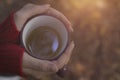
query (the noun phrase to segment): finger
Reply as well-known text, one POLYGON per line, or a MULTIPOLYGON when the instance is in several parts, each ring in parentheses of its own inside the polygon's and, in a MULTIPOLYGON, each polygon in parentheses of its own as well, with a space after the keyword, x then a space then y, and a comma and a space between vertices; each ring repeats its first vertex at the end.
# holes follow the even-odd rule
POLYGON ((29 78, 30 77, 34 79, 39 79, 44 75, 38 71, 32 70, 34 69, 23 68, 24 74, 29 78))
POLYGON ((25 72, 24 73, 27 77, 28 79, 33 80, 40 80, 38 79, 42 80, 40 79, 46 76, 52 74, 48 72, 42 72, 31 69, 27 68, 23 68, 23 69, 25 72))
POLYGON ((66 50, 60 58, 59 58, 55 61, 52 62, 55 63, 57 65, 58 69, 60 69, 66 64, 67 64, 72 54, 72 52, 74 48, 74 46, 75 46, 73 41, 72 41, 66 50))
POLYGON ((51 6, 48 4, 44 5, 40 5, 42 6, 36 5, 31 8, 31 10, 30 8, 28 12, 25 12, 28 14, 25 14, 29 16, 27 17, 29 17, 41 14, 45 13, 49 8, 51 6))
POLYGON ((23 58, 23 62, 22 67, 25 68, 34 69, 32 70, 43 72, 57 72, 58 70, 57 66, 53 63, 51 61, 43 60, 38 59, 33 57, 28 54, 29 53, 24 52, 23 58))
POLYGON ((50 5, 49 4, 38 6, 40 5, 28 4, 21 9, 22 10, 17 11, 14 15, 14 19, 16 24, 18 28, 18 30, 21 30, 26 21, 30 18, 36 15, 45 13, 49 8, 50 5))
POLYGON ((21 18, 22 17, 28 18, 36 15, 45 13, 49 8, 51 6, 49 4, 41 5, 27 4, 27 5, 22 8, 22 9, 17 12, 20 16, 21 14, 21 18))
POLYGON ((38 64, 36 64, 36 69, 39 69, 37 70, 41 69, 42 72, 53 72, 54 73, 58 71, 58 69, 56 65, 50 61, 44 60, 39 60, 38 64))
POLYGON ((50 8, 46 14, 52 16, 53 16, 61 20, 69 30, 69 31, 73 32, 73 27, 72 29, 71 24, 67 18, 61 13, 55 9, 51 8, 50 8))

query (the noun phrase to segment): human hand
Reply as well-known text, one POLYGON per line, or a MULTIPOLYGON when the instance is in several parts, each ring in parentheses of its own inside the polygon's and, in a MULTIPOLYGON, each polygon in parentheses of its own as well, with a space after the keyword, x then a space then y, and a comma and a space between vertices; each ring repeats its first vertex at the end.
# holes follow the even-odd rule
POLYGON ((26 5, 21 9, 14 14, 14 19, 17 29, 20 31, 23 27, 26 21, 30 18, 36 15, 43 14, 47 12, 50 7, 50 5, 49 4, 43 5, 38 5, 30 4, 30 3, 26 5))
POLYGON ((51 61, 46 60, 42 60, 35 58, 31 57, 33 56, 27 55, 29 54, 25 52, 23 58, 23 72, 26 74, 24 75, 32 76, 38 79, 42 77, 40 76, 43 76, 49 74, 55 73, 65 65, 67 64, 70 59, 71 55, 72 55, 72 51, 74 47, 74 42, 71 42, 69 46, 68 46, 66 50, 63 54, 63 55, 58 58, 57 60, 51 61))
MULTIPOLYGON (((58 59, 53 61, 43 60, 37 59, 29 55, 27 54, 29 53, 24 52, 23 59, 23 71, 26 75, 30 75, 34 77, 39 78, 43 75, 51 73, 55 73, 56 72, 60 69, 65 65, 67 64, 72 54, 72 51, 74 47, 74 42, 71 42, 63 54, 64 55, 61 55, 58 59)), ((71 26, 71 23, 67 20, 65 16, 58 11, 52 8, 48 5, 42 5, 42 6, 31 4, 27 4, 29 5, 24 6, 22 9, 15 13, 15 17, 14 15, 16 25, 19 31, 20 30, 21 30, 26 21, 30 18, 36 15, 40 14, 44 14, 48 15, 53 16, 59 19, 63 22, 70 32, 74 31, 73 30, 71 26)))
POLYGON ((20 31, 27 20, 32 17, 36 15, 43 14, 49 15, 57 18, 61 20, 67 27, 69 31, 73 32, 73 30, 71 26, 71 24, 67 18, 61 13, 53 8, 51 8, 49 4, 43 5, 36 5, 32 4, 28 4, 26 5, 21 9, 14 14, 14 18, 15 22, 16 25, 18 30, 20 31))

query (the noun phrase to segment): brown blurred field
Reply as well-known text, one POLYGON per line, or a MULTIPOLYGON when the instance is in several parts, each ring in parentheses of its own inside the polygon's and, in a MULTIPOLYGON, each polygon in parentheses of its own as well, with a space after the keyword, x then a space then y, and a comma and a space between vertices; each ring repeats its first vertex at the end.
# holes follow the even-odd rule
POLYGON ((23 6, 28 3, 43 4, 47 4, 45 3, 51 4, 51 6, 62 12, 71 22, 73 26, 74 30, 74 33, 72 34, 72 38, 74 41, 76 46, 73 52, 73 54, 69 63, 68 62, 68 67, 69 71, 65 74, 65 78, 60 78, 56 75, 55 74, 48 76, 42 78, 41 80, 120 80, 120 0, 0 0, 0 22, 2 22, 12 11, 16 11, 20 9, 23 6))

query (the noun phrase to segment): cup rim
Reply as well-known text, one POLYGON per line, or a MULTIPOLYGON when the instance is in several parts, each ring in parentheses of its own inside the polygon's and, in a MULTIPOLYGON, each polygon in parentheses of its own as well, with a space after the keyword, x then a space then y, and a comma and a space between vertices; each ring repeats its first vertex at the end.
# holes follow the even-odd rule
POLYGON ((53 16, 47 15, 39 15, 35 16, 27 20, 24 25, 22 29, 21 28, 20 37, 20 41, 21 45, 28 54, 33 57, 41 60, 49 60, 50 61, 58 59, 61 55, 63 55, 65 51, 69 45, 70 41, 70 32, 67 27, 63 22, 64 21, 62 21, 57 18, 53 16), (30 21, 34 18, 39 17, 40 16, 45 16, 52 17, 58 20, 64 24, 62 25, 64 25, 67 32, 67 42, 64 49, 62 50, 60 54, 54 57, 54 59, 42 59, 37 57, 33 55, 27 50, 26 51, 25 45, 23 41, 23 37, 22 37, 24 33, 23 34, 24 30, 24 29, 29 21, 30 21))

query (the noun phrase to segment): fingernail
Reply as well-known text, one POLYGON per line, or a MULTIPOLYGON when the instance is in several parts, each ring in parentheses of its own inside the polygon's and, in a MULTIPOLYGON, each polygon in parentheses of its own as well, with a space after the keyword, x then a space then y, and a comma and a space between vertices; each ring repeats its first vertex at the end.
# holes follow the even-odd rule
POLYGON ((71 31, 74 32, 74 30, 71 26, 71 31))
POLYGON ((71 43, 73 47, 75 46, 74 41, 71 42, 71 43))
POLYGON ((57 66, 55 65, 51 65, 50 67, 50 71, 55 72, 59 71, 58 70, 57 66), (51 66, 52 66, 52 67, 51 68, 51 66))
POLYGON ((75 31, 74 30, 71 23, 69 23, 71 32, 75 31))
POLYGON ((46 4, 42 6, 49 7, 50 7, 50 4, 46 4))

